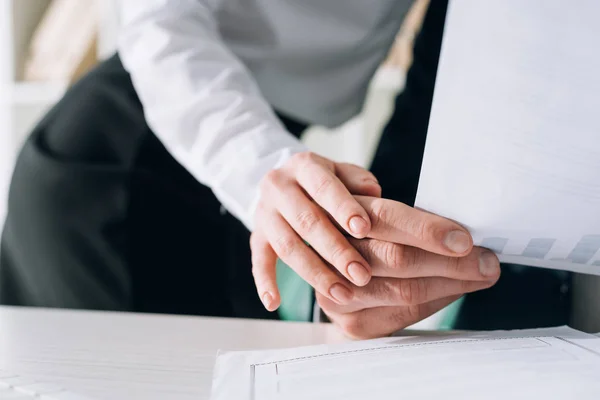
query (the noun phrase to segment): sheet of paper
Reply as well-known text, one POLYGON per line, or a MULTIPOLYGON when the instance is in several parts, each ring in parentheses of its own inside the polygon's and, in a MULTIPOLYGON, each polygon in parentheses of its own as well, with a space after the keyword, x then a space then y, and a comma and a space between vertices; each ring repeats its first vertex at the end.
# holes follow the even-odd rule
POLYGON ((600 338, 566 328, 462 334, 444 334, 421 337, 396 337, 331 346, 321 346, 269 351, 221 353, 218 357, 213 381, 212 400, 298 400, 303 399, 320 400, 343 399, 347 400, 412 399, 481 399, 539 399, 562 398, 597 399, 600 391, 600 338))
POLYGON ((586 0, 571 5, 561 0, 453 0, 449 5, 424 158, 416 202, 416 206, 457 221, 470 229, 477 244, 494 250, 504 262, 548 267, 600 274, 600 54, 598 50, 600 1, 586 0))

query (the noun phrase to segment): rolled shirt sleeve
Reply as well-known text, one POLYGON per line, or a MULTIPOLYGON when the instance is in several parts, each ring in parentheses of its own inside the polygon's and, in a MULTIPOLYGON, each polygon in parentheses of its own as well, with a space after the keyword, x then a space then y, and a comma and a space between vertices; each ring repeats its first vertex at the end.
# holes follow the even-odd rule
POLYGON ((123 0, 121 7, 123 26, 119 42, 119 52, 124 65, 130 74, 137 93, 143 106, 146 119, 150 127, 172 156, 200 182, 211 188, 224 207, 252 230, 254 213, 259 195, 259 183, 267 172, 284 164, 293 154, 307 150, 303 144, 286 130, 262 95, 256 83, 244 65, 226 46, 221 39, 210 0, 123 0))

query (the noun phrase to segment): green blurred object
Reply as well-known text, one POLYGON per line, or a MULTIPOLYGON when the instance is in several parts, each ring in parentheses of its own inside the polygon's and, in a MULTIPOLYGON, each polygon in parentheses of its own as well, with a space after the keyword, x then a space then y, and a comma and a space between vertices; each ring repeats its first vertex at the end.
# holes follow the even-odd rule
POLYGON ((278 260, 277 265, 277 281, 281 296, 281 304, 278 311, 281 319, 287 321, 307 322, 312 320, 313 307, 314 299, 312 287, 307 283, 282 261, 278 260))
POLYGON ((461 306, 464 300, 464 296, 449 305, 443 310, 444 316, 440 325, 438 328, 440 330, 450 330, 454 329, 454 326, 457 318, 460 311, 461 306))
MULTIPOLYGON (((314 296, 312 287, 307 283, 282 261, 278 259, 277 266, 277 282, 281 296, 281 304, 278 311, 281 319, 286 321, 307 322, 312 320, 314 296)), ((437 329, 442 330, 452 330, 460 310, 464 297, 447 306, 443 311, 443 319, 437 329)))

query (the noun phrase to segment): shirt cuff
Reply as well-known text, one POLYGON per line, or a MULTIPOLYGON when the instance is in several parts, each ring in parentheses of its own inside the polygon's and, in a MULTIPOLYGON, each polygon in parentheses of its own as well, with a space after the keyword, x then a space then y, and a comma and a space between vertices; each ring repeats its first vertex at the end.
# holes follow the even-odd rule
POLYGON ((217 198, 228 211, 237 218, 252 232, 254 227, 254 214, 260 199, 260 184, 264 176, 271 170, 280 168, 295 154, 308 151, 308 148, 297 139, 287 132, 280 133, 276 135, 271 135, 270 140, 255 140, 247 141, 248 144, 233 151, 222 152, 229 155, 226 168, 222 168, 220 173, 210 185, 217 198))

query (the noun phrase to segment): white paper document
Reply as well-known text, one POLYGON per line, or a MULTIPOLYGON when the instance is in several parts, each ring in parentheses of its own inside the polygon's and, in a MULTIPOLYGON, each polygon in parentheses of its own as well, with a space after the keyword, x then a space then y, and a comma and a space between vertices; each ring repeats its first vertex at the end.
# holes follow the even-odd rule
POLYGON ((221 353, 217 358, 211 400, 326 400, 339 399, 350 400, 427 399, 600 399, 600 338, 566 328, 462 334, 443 334, 421 337, 396 337, 331 346, 320 346, 269 351, 221 353))
POLYGON ((453 0, 449 5, 416 206, 460 222, 472 232, 476 244, 494 250, 504 262, 539 266, 600 274, 600 22, 600 1, 586 0, 571 4, 562 0, 453 0))

